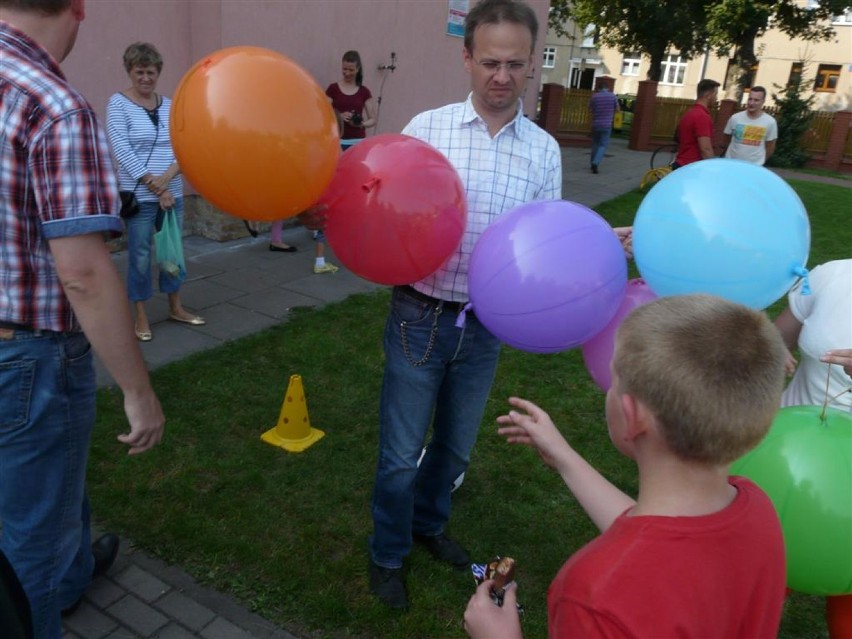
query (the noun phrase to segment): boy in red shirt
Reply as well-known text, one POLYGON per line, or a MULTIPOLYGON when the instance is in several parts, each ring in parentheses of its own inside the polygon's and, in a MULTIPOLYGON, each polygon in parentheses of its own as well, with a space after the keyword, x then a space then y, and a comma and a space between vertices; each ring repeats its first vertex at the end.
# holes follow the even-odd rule
MULTIPOLYGON (((621 492, 572 449, 545 412, 529 401, 511 397, 515 409, 497 419, 506 441, 535 447, 546 463, 556 470, 603 534, 571 556, 552 583, 548 595, 549 637, 776 637, 785 593, 785 561, 781 527, 770 500, 748 479, 728 476, 728 465, 756 445, 765 435, 775 414, 783 386, 785 353, 780 335, 764 314, 709 295, 667 297, 636 309, 620 326, 612 367, 614 380, 605 400, 609 436, 618 450, 635 461, 639 472, 639 494, 636 500, 621 492)), ((465 611, 465 627, 472 638, 521 637, 514 588, 507 591, 503 607, 494 606, 489 595, 490 581, 480 585, 465 611)))

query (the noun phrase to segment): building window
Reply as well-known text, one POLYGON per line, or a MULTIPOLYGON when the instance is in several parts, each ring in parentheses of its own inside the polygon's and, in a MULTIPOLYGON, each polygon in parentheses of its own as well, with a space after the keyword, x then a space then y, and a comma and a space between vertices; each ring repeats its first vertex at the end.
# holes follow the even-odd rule
POLYGON ((640 54, 636 52, 631 52, 623 54, 623 58, 621 70, 621 74, 627 76, 638 76, 641 62, 640 54))
POLYGON ((680 55, 668 54, 662 63, 661 84, 684 85, 684 79, 687 62, 682 59, 680 55))
POLYGON ((543 52, 543 62, 542 67, 547 69, 551 69, 555 67, 556 57, 556 46, 545 46, 543 52))
POLYGON ((820 64, 818 69, 814 86, 814 91, 819 92, 835 92, 840 75, 841 65, 834 65, 820 64))
POLYGON ((581 47, 586 48, 596 48, 596 34, 597 30, 595 24, 589 24, 584 30, 583 39, 581 47))
POLYGON ((794 62, 791 66, 790 72, 787 83, 787 87, 796 87, 800 85, 802 79, 803 67, 803 63, 799 62, 794 62))

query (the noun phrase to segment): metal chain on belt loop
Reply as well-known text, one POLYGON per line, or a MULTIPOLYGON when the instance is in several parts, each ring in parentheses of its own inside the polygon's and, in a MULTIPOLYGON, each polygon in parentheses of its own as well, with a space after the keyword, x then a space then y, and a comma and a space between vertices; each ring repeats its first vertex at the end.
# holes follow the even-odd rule
POLYGON ((414 361, 411 355, 406 334, 406 330, 407 322, 404 321, 400 323, 401 340, 404 353, 411 365, 416 366, 420 366, 428 361, 436 339, 438 328, 438 319, 442 311, 442 306, 436 306, 435 312, 429 340, 423 357, 419 361, 414 361))

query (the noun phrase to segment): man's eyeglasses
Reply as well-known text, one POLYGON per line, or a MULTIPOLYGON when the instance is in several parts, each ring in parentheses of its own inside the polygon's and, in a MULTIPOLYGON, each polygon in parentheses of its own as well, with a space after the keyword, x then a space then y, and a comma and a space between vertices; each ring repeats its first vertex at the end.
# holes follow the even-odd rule
POLYGON ((475 63, 481 67, 490 74, 495 74, 499 72, 501 68, 505 68, 509 74, 515 76, 525 74, 529 63, 525 61, 516 61, 500 62, 488 59, 484 60, 477 60, 471 57, 475 63))

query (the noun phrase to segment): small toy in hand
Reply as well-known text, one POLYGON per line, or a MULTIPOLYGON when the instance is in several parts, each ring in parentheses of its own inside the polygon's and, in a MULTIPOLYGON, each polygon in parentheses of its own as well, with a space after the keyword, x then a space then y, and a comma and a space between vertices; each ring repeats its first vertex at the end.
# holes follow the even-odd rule
MULTIPOLYGON (((514 578, 515 559, 508 557, 498 557, 487 564, 472 564, 471 568, 477 585, 479 585, 487 580, 493 580, 492 588, 490 593, 493 601, 498 607, 502 607, 506 586, 513 582, 514 578)), ((523 613, 523 605, 517 604, 519 614, 523 613)))

